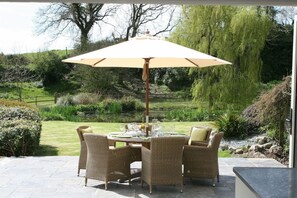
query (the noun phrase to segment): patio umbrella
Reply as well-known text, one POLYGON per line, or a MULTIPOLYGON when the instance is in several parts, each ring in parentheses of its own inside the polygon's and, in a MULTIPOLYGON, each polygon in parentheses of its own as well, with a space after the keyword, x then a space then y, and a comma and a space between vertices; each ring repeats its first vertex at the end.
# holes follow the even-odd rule
POLYGON ((230 62, 211 56, 177 44, 163 40, 157 37, 153 37, 148 35, 144 35, 146 36, 133 38, 128 41, 87 53, 63 60, 63 62, 83 64, 89 65, 95 67, 118 67, 139 68, 143 68, 143 79, 146 83, 146 91, 145 95, 146 101, 146 125, 149 121, 149 69, 154 68, 183 67, 205 67, 218 65, 231 64, 230 62))

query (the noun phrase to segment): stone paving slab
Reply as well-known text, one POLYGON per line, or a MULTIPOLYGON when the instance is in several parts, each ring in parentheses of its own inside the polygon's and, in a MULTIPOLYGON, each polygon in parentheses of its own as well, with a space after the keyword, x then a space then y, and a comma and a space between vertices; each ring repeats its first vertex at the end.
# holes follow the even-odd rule
MULTIPOLYGON (((161 198, 171 197, 221 198, 233 198, 235 195, 235 175, 233 172, 233 166, 258 167, 286 167, 273 159, 261 158, 219 158, 220 172, 220 182, 213 188, 210 180, 202 180, 196 179, 192 180, 186 179, 183 193, 179 193, 179 187, 173 186, 153 186, 153 194, 149 194, 148 185, 144 184, 142 189, 139 178, 132 180, 130 187, 127 182, 122 183, 112 182, 108 184, 108 190, 104 190, 104 182, 89 179, 87 188, 84 185, 84 177, 85 171, 81 169, 81 176, 77 177, 77 169, 78 157, 74 156, 52 156, 48 157, 38 157, 0 158, 0 197, 11 198, 61 198, 91 198, 95 197, 106 198, 137 197, 142 198, 153 197, 151 198, 163 197, 161 198)), ((132 163, 133 168, 140 168, 141 163, 132 163)))

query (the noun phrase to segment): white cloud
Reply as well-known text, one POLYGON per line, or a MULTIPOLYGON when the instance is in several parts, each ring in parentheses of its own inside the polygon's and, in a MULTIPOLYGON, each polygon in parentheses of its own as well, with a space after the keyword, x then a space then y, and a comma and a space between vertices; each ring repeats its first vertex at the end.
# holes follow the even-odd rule
POLYGON ((48 4, 43 3, 0 3, 0 52, 3 52, 5 54, 24 53, 40 51, 48 50, 53 49, 62 49, 71 48, 73 44, 72 39, 62 36, 58 39, 53 42, 50 42, 51 40, 49 36, 44 34, 40 36, 34 35, 34 24, 33 20, 36 15, 37 9, 48 4))

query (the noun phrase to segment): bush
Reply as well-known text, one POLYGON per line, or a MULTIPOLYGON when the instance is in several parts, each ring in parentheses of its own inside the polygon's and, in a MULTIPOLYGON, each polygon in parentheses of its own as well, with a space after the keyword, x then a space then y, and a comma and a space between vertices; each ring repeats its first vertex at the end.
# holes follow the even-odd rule
POLYGON ((123 97, 121 100, 122 110, 123 112, 127 112, 143 110, 145 109, 143 105, 140 100, 134 98, 130 96, 126 97, 123 97))
POLYGON ((73 102, 73 96, 69 94, 66 95, 58 98, 56 104, 59 106, 67 106, 75 104, 73 102))
POLYGON ((209 121, 217 118, 217 117, 220 113, 220 112, 208 114, 210 113, 207 111, 200 110, 194 109, 185 108, 183 109, 177 109, 169 111, 165 113, 165 118, 169 120, 173 120, 174 119, 180 121, 209 121))
POLYGON ((215 122, 215 123, 218 128, 218 130, 224 132, 224 137, 226 138, 230 138, 243 139, 247 136, 248 132, 246 126, 246 120, 242 117, 235 114, 229 113, 228 113, 219 117, 215 122))
POLYGON ((41 109, 41 113, 43 121, 44 120, 54 120, 56 117, 57 119, 58 120, 77 121, 80 121, 80 119, 77 115, 77 107, 75 106, 53 106, 55 107, 41 109))
POLYGON ((80 104, 85 104, 83 105, 90 104, 94 104, 98 103, 99 99, 100 99, 100 95, 92 93, 80 93, 78 94, 74 96, 73 96, 72 100, 73 104, 77 105, 80 104))
POLYGON ((59 121, 57 120, 62 121, 66 120, 66 118, 60 114, 58 113, 43 111, 41 111, 42 120, 47 121, 54 120, 59 121))
POLYGON ((10 107, 0 106, 0 129, 1 127, 0 136, 0 155, 4 156, 8 156, 33 155, 38 147, 39 145, 41 129, 41 120, 39 115, 37 111, 24 107, 10 107))
POLYGON ((102 102, 104 107, 104 110, 108 113, 121 113, 122 111, 122 105, 120 101, 118 100, 107 98, 109 99, 106 99, 102 102))

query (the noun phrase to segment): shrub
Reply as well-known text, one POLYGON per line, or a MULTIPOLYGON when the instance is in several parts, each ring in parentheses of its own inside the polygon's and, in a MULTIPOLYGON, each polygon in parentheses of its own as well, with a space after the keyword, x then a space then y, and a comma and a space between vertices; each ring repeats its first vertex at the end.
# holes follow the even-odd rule
POLYGON ((41 115, 43 116, 43 120, 52 120, 55 118, 57 118, 59 120, 76 121, 80 121, 80 119, 77 115, 77 111, 76 106, 55 106, 53 107, 44 109, 41 109, 41 115))
POLYGON ((186 108, 182 109, 177 109, 169 111, 165 113, 165 118, 169 120, 176 119, 174 120, 185 121, 207 121, 215 119, 219 114, 220 116, 220 112, 212 113, 210 114, 206 111, 194 109, 186 108))
POLYGON ((94 113, 100 110, 102 108, 98 105, 92 104, 94 105, 78 105, 76 106, 76 110, 82 112, 87 113, 92 112, 94 113))
POLYGON ((227 138, 231 138, 242 139, 246 137, 248 133, 246 126, 246 120, 242 117, 235 114, 229 113, 228 113, 219 117, 215 122, 215 123, 218 128, 218 130, 224 132, 224 137, 227 138))
POLYGON ((120 101, 118 100, 107 98, 109 99, 106 99, 102 102, 104 107, 104 110, 109 113, 121 113, 122 111, 122 105, 120 101))
POLYGON ((38 147, 39 145, 41 129, 41 120, 39 115, 37 111, 24 107, 9 107, 1 106, 0 109, 0 155, 4 156, 8 156, 33 155, 38 147))
POLYGON ((144 107, 140 100, 134 98, 130 96, 126 97, 124 97, 121 99, 122 111, 124 112, 139 111, 144 109, 144 107))
POLYGON ((67 119, 66 118, 60 114, 58 113, 43 111, 41 111, 42 120, 46 121, 53 120, 58 120, 62 121, 67 119))
POLYGON ((66 106, 73 105, 73 96, 69 94, 66 95, 58 98, 56 104, 59 106, 66 106))
POLYGON ((2 107, 4 106, 0 107, 0 119, 1 121, 12 120, 24 119, 25 120, 37 121, 40 122, 40 118, 39 114, 35 111, 27 108, 15 107, 2 107))
POLYGON ((90 104, 94 104, 98 103, 99 99, 100 99, 100 95, 92 93, 80 93, 78 94, 74 96, 73 96, 72 100, 73 104, 77 104, 75 105, 81 104, 85 104, 83 105, 90 104))

